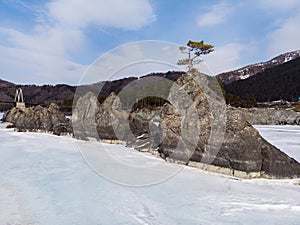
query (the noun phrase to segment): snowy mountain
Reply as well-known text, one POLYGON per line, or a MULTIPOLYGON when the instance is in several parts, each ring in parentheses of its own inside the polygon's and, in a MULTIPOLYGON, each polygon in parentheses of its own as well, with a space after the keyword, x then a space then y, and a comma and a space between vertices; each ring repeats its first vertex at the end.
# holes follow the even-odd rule
POLYGON ((248 96, 254 96, 257 102, 267 102, 280 100, 284 100, 288 101, 293 102, 297 101, 300 94, 300 57, 299 57, 285 63, 269 68, 252 76, 247 79, 235 81, 224 85, 224 89, 226 90, 228 103, 231 95, 243 99, 248 96))
POLYGON ((268 61, 254 64, 243 67, 237 70, 232 71, 219 74, 219 75, 216 76, 221 79, 223 83, 228 84, 238 80, 243 80, 248 78, 258 73, 260 73, 264 71, 269 68, 271 68, 275 66, 280 65, 287 62, 297 58, 300 57, 300 50, 295 50, 297 51, 294 51, 282 54, 268 61))

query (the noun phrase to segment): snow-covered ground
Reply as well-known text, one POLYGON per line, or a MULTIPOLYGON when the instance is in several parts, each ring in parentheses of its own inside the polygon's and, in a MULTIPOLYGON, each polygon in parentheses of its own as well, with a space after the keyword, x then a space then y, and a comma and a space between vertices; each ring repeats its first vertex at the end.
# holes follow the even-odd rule
MULTIPOLYGON (((113 224, 300 224, 300 180, 240 180, 178 165, 166 163, 159 159, 144 153, 135 152, 120 145, 102 145, 96 142, 88 142, 78 141, 68 137, 60 137, 47 134, 15 132, 11 129, 5 129, 3 124, 0 125, 0 224, 8 225, 59 225, 76 224, 80 225, 113 224), (158 165, 156 173, 149 173, 148 176, 155 176, 159 173, 171 174, 175 171, 179 171, 176 175, 157 184, 140 187, 125 186, 110 181, 95 173, 83 158, 78 148, 82 150, 96 149, 100 152, 104 151, 103 147, 113 151, 113 157, 97 157, 100 164, 105 166, 97 168, 97 171, 104 169, 120 174, 119 166, 125 163, 134 163, 136 168, 128 169, 121 176, 139 177, 141 168, 151 165, 158 165), (123 161, 118 163, 114 157, 121 154, 123 161)), ((289 147, 290 141, 283 128, 280 137, 283 148, 289 147)), ((277 133, 276 127, 267 129, 259 128, 263 132, 277 133)), ((297 142, 293 142, 299 146, 300 142, 299 137, 297 142)))

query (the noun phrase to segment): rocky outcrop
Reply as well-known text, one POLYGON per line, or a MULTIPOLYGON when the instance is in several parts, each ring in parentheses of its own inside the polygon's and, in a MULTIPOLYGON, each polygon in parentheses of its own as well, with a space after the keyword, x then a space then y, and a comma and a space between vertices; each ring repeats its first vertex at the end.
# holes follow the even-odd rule
POLYGON ((115 93, 111 93, 105 100, 102 104, 99 103, 96 96, 92 92, 88 92, 85 96, 79 98, 73 111, 72 119, 74 134, 76 138, 84 140, 92 140, 90 139, 99 140, 107 139, 110 140, 121 140, 123 141, 129 139, 126 137, 128 128, 127 124, 127 119, 129 118, 129 114, 123 110, 122 111, 120 101, 115 93))
POLYGON ((258 132, 248 121, 244 112, 226 107, 220 95, 215 90, 211 90, 211 85, 206 77, 199 75, 194 76, 184 75, 175 82, 169 93, 168 102, 163 106, 155 110, 146 108, 128 112, 122 109, 120 99, 113 93, 100 105, 95 95, 89 93, 78 101, 77 106, 73 114, 74 135, 81 139, 107 139, 120 140, 140 151, 147 151, 159 155, 167 160, 239 177, 260 177, 283 178, 300 177, 300 164, 263 139, 258 132))
POLYGON ((59 109, 58 105, 53 103, 47 108, 40 106, 36 106, 24 109, 24 111, 17 108, 14 108, 6 112, 3 116, 2 121, 11 123, 10 127, 15 127, 19 131, 44 131, 53 133, 57 135, 60 135, 68 133, 72 133, 72 127, 69 121, 65 116, 59 109))
MULTIPOLYGON (((185 74, 174 82, 168 93, 167 101, 163 106, 155 108, 137 108, 130 111, 123 108, 121 100, 115 93, 111 93, 101 105, 98 101, 97 96, 91 92, 78 99, 73 111, 72 122, 74 136, 79 139, 86 140, 114 140, 131 146, 140 151, 146 151, 156 154, 169 161, 181 163, 192 166, 240 177, 296 178, 300 176, 300 164, 263 139, 249 121, 249 117, 244 111, 226 107, 221 91, 212 89, 219 85, 213 84, 214 80, 200 74, 189 75, 185 74)), ((15 108, 4 115, 4 121, 11 122, 20 130, 44 130, 59 134, 70 131, 70 124, 55 104, 51 104, 49 108, 35 107, 27 108, 24 112, 15 108)))
POLYGON ((237 172, 243 176, 246 175, 239 172, 242 171, 251 176, 255 173, 260 177, 275 177, 279 178, 296 177, 300 177, 300 164, 295 160, 291 158, 269 143, 260 136, 257 130, 251 126, 242 112, 228 111, 227 116, 227 125, 224 142, 212 164, 224 167, 231 168, 233 176, 237 172))
MULTIPOLYGON (((176 107, 169 105, 163 107, 160 114, 163 140, 159 146, 159 150, 162 156, 170 160, 178 160, 193 166, 198 166, 203 168, 203 165, 212 165, 216 167, 223 168, 218 170, 235 176, 246 177, 275 177, 279 178, 300 176, 300 164, 263 139, 258 132, 247 120, 245 116, 242 112, 233 110, 227 110, 226 116, 216 112, 221 105, 215 100, 204 93, 198 86, 195 80, 187 76, 182 76, 176 83, 180 86, 179 90, 185 90, 188 95, 192 100, 195 107, 186 108, 186 114, 180 115, 174 111, 176 107), (226 128, 223 133, 212 133, 216 116, 220 117, 217 123, 218 131, 223 128, 221 121, 226 120, 226 128), (185 116, 197 114, 196 118, 189 117, 187 123, 185 116), (198 140, 196 145, 192 145, 193 138, 198 140), (217 141, 223 136, 224 138, 220 145, 217 141), (216 106, 213 109, 209 104, 216 106), (186 131, 187 135, 181 133, 186 131), (192 89, 194 92, 187 92, 192 89), (214 104, 210 101, 215 101, 214 104)), ((182 105, 187 100, 182 98, 173 98, 177 101, 178 105, 182 105)), ((171 92, 170 94, 176 94, 171 92)))
POLYGON ((246 118, 247 121, 254 125, 300 125, 300 112, 297 112, 293 110, 287 109, 264 108, 248 108, 250 109, 242 108, 230 108, 230 110, 242 112, 246 118))

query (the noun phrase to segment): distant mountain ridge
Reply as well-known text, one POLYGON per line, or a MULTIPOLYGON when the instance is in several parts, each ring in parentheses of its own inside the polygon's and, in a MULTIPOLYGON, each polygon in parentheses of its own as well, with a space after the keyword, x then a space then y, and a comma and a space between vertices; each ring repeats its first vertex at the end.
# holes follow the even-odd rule
POLYGON ((224 87, 227 95, 227 100, 234 101, 248 97, 255 97, 258 102, 266 102, 280 100, 285 100, 293 102, 297 101, 300 94, 300 56, 285 63, 269 68, 252 76, 247 79, 235 81, 229 84, 225 84, 224 87), (228 99, 229 96, 232 100, 228 99))
POLYGON ((300 50, 295 50, 297 51, 288 52, 275 57, 268 61, 254 64, 243 67, 239 69, 219 74, 219 75, 216 76, 225 84, 229 84, 235 81, 242 80, 246 79, 256 74, 261 73, 267 69, 276 66, 283 64, 299 57, 300 57, 300 50))
MULTIPOLYGON (((15 92, 17 87, 21 87, 23 91, 24 100, 28 105, 35 104, 48 105, 51 103, 56 103, 62 106, 69 107, 70 111, 72 106, 75 91, 78 97, 85 95, 87 91, 90 91, 97 95, 100 99, 102 97, 106 97, 112 92, 119 93, 124 87, 133 81, 138 79, 138 77, 129 77, 121 79, 112 81, 104 81, 88 85, 72 86, 64 84, 50 85, 44 85, 40 86, 34 85, 20 85, 0 79, 0 111, 4 111, 11 108, 14 104, 2 103, 5 102, 14 102, 15 92)), ((165 73, 151 73, 141 77, 154 76, 158 76, 166 78, 174 81, 184 72, 180 71, 170 71, 165 73)))
POLYGON ((26 102, 34 102, 44 104, 48 104, 52 102, 59 102, 74 93, 76 87, 64 84, 52 85, 44 85, 40 86, 34 85, 20 85, 0 79, 0 101, 14 101, 15 94, 16 88, 21 87, 24 95, 24 97, 26 102))
MULTIPOLYGON (((295 51, 282 54, 266 62, 249 65, 233 71, 216 75, 223 82, 225 91, 229 94, 242 98, 246 96, 253 100, 255 96, 258 101, 266 101, 283 99, 291 101, 295 101, 300 95, 300 80, 300 71, 299 67, 300 61, 300 50, 295 51)), ((64 106, 71 108, 76 89, 78 97, 83 96, 87 90, 91 91, 100 98, 108 96, 112 92, 117 93, 130 83, 139 78, 135 77, 129 77, 113 81, 104 81, 88 85, 72 86, 64 84, 39 86, 35 85, 19 85, 0 79, 0 111, 6 110, 12 107, 13 104, 1 103, 2 102, 13 102, 16 88, 20 86, 23 90, 25 102, 35 104, 48 105, 52 102, 64 106)), ((179 71, 170 71, 166 73, 153 73, 144 76, 160 76, 174 81, 185 72, 179 71)))

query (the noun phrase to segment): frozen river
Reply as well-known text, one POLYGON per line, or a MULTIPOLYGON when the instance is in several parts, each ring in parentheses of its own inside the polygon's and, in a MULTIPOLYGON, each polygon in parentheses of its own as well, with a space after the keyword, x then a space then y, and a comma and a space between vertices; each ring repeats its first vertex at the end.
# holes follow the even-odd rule
MULTIPOLYGON (((17 133, 10 129, 5 129, 3 124, 0 125, 0 225, 60 225, 76 224, 80 225, 113 224, 278 224, 300 224, 300 180, 237 180, 230 177, 219 175, 165 162, 153 156, 132 150, 119 145, 103 145, 97 142, 88 142, 78 141, 68 137, 59 137, 48 134, 30 133, 17 133), (135 163, 136 168, 120 172, 118 163, 108 157, 96 158, 106 170, 113 171, 117 177, 121 172, 123 177, 139 177, 140 165, 145 163, 160 164, 159 169, 149 177, 155 179, 158 173, 164 173, 178 169, 181 171, 174 176, 158 184, 139 187, 124 186, 108 180, 91 169, 82 156, 78 148, 85 149, 97 148, 101 152, 102 146, 131 163, 135 163)), ((283 126, 257 126, 264 137, 289 154, 299 160, 300 132, 299 127, 283 126)))

